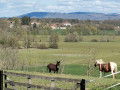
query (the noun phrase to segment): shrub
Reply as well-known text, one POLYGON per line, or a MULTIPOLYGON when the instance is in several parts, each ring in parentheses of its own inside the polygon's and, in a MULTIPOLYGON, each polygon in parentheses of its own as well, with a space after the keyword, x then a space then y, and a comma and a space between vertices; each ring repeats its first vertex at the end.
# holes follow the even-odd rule
POLYGON ((79 37, 77 32, 73 32, 75 33, 70 33, 66 36, 65 41, 66 42, 78 42, 79 41, 79 37))
POLYGON ((8 44, 9 46, 14 48, 19 46, 17 39, 13 37, 12 36, 8 42, 8 44))
POLYGON ((47 49, 49 48, 45 45, 47 44, 41 44, 36 48, 41 49, 47 49))
POLYGON ((26 48, 30 48, 31 46, 31 40, 29 39, 27 40, 25 40, 24 43, 24 47, 26 48))
POLYGON ((109 37, 101 37, 100 40, 100 42, 110 42, 110 41, 109 37))
POLYGON ((57 49, 58 47, 58 43, 59 37, 58 39, 58 34, 52 34, 49 39, 49 48, 52 48, 57 49))
POLYGON ((0 44, 4 45, 5 42, 2 40, 0 40, 0 44))
POLYGON ((98 40, 96 39, 92 39, 91 42, 98 42, 98 40))
POLYGON ((25 49, 26 48, 30 48, 31 46, 31 40, 32 40, 30 36, 30 32, 29 31, 25 31, 24 36, 24 42, 23 40, 24 44, 25 49))
POLYGON ((0 62, 2 62, 1 65, 2 63, 2 68, 7 70, 11 69, 12 70, 17 68, 19 63, 18 52, 19 54, 18 49, 13 49, 9 47, 9 48, 2 49, 1 55, 0 58, 0 62))
POLYGON ((1 36, 0 44, 4 46, 2 47, 10 47, 15 48, 19 46, 19 44, 17 39, 18 38, 11 35, 5 36, 7 35, 2 35, 4 36, 1 36))

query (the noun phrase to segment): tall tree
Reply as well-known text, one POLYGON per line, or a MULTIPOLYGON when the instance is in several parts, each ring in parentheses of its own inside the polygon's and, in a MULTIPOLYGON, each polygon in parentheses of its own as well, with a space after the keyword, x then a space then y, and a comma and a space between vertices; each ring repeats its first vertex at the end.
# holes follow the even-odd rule
POLYGON ((21 18, 21 24, 24 25, 30 25, 31 18, 27 16, 25 16, 21 18))
POLYGON ((15 22, 15 25, 20 25, 20 21, 18 17, 13 17, 12 20, 13 21, 15 22))

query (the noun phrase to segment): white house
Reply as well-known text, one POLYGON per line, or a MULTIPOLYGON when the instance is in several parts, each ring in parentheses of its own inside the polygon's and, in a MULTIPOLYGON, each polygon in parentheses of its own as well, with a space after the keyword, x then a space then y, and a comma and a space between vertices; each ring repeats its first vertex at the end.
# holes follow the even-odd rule
POLYGON ((68 26, 72 26, 70 22, 64 22, 63 25, 68 26))

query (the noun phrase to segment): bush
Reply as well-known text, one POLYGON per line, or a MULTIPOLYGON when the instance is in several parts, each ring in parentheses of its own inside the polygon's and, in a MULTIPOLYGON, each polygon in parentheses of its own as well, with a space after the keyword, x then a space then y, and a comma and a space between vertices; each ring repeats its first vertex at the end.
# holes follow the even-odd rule
POLYGON ((30 48, 31 46, 31 40, 30 39, 26 39, 24 42, 24 47, 26 48, 30 48))
POLYGON ((0 40, 0 44, 4 45, 5 42, 2 40, 0 40))
POLYGON ((10 47, 14 48, 19 47, 19 43, 18 42, 17 37, 15 37, 11 35, 5 36, 7 35, 4 35, 1 37, 0 44, 4 46, 2 47, 10 47))
POLYGON ((48 49, 48 48, 45 44, 41 44, 36 48, 41 49, 48 49))
POLYGON ((70 33, 66 36, 65 41, 66 42, 78 42, 79 41, 79 37, 77 32, 73 32, 75 33, 70 33))
POLYGON ((100 42, 110 42, 110 41, 109 37, 101 37, 100 40, 100 42))
POLYGON ((96 39, 92 39, 91 42, 98 42, 98 40, 96 39))
POLYGON ((19 46, 17 39, 13 37, 12 36, 8 42, 8 44, 9 46, 14 48, 19 46))
POLYGON ((31 40, 32 40, 30 36, 30 32, 28 31, 26 31, 24 35, 24 39, 23 43, 24 41, 24 46, 26 49, 31 47, 31 40))
POLYGON ((58 34, 52 34, 49 39, 49 48, 52 48, 57 49, 58 47, 58 43, 59 37, 58 39, 58 34))

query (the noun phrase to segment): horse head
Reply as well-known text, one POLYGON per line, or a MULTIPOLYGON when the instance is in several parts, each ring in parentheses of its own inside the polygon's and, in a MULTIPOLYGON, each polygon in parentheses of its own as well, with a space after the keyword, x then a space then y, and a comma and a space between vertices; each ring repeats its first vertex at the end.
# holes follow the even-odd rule
POLYGON ((60 66, 60 61, 57 61, 56 65, 58 69, 60 66))
POLYGON ((95 67, 99 64, 103 64, 105 62, 101 59, 97 59, 99 60, 96 60, 94 65, 95 67))
POLYGON ((96 67, 98 65, 97 62, 96 60, 94 66, 96 67))

